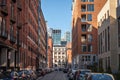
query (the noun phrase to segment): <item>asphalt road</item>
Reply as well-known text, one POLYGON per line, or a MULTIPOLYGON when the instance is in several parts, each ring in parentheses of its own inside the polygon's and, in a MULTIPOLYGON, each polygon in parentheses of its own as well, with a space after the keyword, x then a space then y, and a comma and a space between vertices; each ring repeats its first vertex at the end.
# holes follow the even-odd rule
POLYGON ((62 72, 63 71, 56 71, 46 74, 44 77, 40 77, 36 80, 69 80, 67 78, 67 74, 62 72))

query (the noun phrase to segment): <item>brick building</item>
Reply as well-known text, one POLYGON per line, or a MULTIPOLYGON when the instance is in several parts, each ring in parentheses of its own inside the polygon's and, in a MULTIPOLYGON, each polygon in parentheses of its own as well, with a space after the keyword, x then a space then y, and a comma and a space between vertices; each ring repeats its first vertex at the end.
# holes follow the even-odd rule
MULTIPOLYGON (((38 12, 39 0, 0 0, 0 68, 5 69, 16 69, 14 68, 21 69, 35 69, 39 67, 40 66, 40 62, 39 58, 45 56, 46 48, 44 48, 44 52, 40 52, 40 47, 39 49, 40 43, 39 33, 40 34, 39 30, 40 26, 38 24, 38 12)), ((44 41, 46 41, 46 29, 42 30, 45 32, 43 36, 44 41)), ((43 19, 41 19, 44 24, 41 26, 45 28, 45 20, 43 19)))
POLYGON ((52 37, 48 37, 48 51, 47 55, 48 53, 47 57, 48 61, 47 59, 48 63, 48 67, 51 68, 53 67, 53 42, 52 37))
MULTIPOLYGON (((46 23, 43 12, 42 11, 41 6, 39 6, 39 17, 38 22, 39 20, 39 26, 38 30, 39 36, 38 38, 39 42, 39 49, 40 53, 39 60, 40 61, 39 64, 40 62, 39 68, 45 68, 47 65, 47 27, 46 23)), ((41 3, 41 2, 40 1, 40 3, 41 3)))
POLYGON ((66 47, 67 59, 67 66, 70 68, 72 65, 72 46, 70 41, 69 43, 67 43, 66 47))
POLYGON ((98 30, 97 23, 97 15, 99 11, 104 4, 106 0, 99 0, 101 1, 95 0, 73 0, 72 5, 72 52, 73 56, 72 54, 73 63, 74 67, 79 68, 85 68, 90 65, 93 65, 97 60, 96 53, 97 55, 97 36, 98 38, 97 33, 97 28, 98 30))

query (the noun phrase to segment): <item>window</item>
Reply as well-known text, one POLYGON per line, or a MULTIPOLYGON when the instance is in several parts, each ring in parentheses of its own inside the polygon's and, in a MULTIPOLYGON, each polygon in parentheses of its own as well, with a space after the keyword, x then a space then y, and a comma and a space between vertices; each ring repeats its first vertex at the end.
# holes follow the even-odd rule
POLYGON ((91 24, 87 24, 87 31, 90 32, 92 31, 92 25, 91 24))
POLYGON ((92 21, 92 14, 88 14, 87 17, 87 21, 92 21))
POLYGON ((88 0, 88 2, 94 2, 94 0, 88 0))
POLYGON ((94 55, 93 57, 93 61, 97 60, 96 59, 94 55))
POLYGON ((94 4, 88 4, 87 7, 87 11, 94 11, 94 4))
POLYGON ((92 34, 88 34, 88 42, 92 42, 93 39, 92 34))
POLYGON ((91 61, 91 56, 88 56, 88 61, 91 61))
POLYGON ((58 58, 61 58, 59 55, 58 58))
POLYGON ((81 37, 81 42, 85 42, 86 40, 86 34, 82 34, 81 37))
POLYGON ((86 30, 86 24, 83 24, 81 25, 82 31, 83 32, 87 31, 86 30))
POLYGON ((14 7, 13 3, 10 4, 11 8, 11 16, 13 19, 14 13, 14 7))
POLYGON ((86 22, 86 14, 82 14, 81 16, 81 20, 82 22, 86 22))
POLYGON ((92 45, 90 44, 88 44, 88 52, 92 52, 92 45))
POLYGON ((57 62, 57 60, 54 61, 57 62))
POLYGON ((80 0, 83 2, 87 2, 87 0, 80 0))
POLYGON ((107 12, 107 18, 109 18, 109 9, 107 12))
POLYGON ((54 56, 54 58, 57 58, 57 56, 54 56))
POLYGON ((81 5, 81 11, 84 12, 86 11, 86 5, 81 5))
POLYGON ((86 45, 82 45, 82 52, 86 52, 86 45))
POLYGON ((57 54, 57 52, 53 53, 56 54, 57 54))
POLYGON ((84 56, 82 56, 82 61, 84 61, 84 56))
POLYGON ((6 23, 6 19, 1 17, 0 18, 0 32, 5 31, 6 23))

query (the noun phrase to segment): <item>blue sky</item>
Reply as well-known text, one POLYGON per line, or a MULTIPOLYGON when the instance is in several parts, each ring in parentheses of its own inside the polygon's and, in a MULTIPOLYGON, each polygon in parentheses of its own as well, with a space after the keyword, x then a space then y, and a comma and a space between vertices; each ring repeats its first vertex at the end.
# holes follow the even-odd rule
POLYGON ((47 22, 48 27, 56 29, 61 29, 62 30, 62 34, 63 36, 64 32, 69 31, 71 32, 71 26, 72 12, 71 13, 72 0, 41 0, 41 5, 42 9, 45 19, 47 22))

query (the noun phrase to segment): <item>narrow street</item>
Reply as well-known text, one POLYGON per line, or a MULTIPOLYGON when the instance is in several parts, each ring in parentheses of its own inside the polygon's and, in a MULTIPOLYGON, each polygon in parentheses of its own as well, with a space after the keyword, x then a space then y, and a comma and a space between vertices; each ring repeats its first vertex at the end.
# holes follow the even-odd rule
POLYGON ((67 74, 66 74, 61 71, 54 71, 54 72, 47 74, 43 77, 40 77, 36 80, 69 80, 67 78, 67 74))

